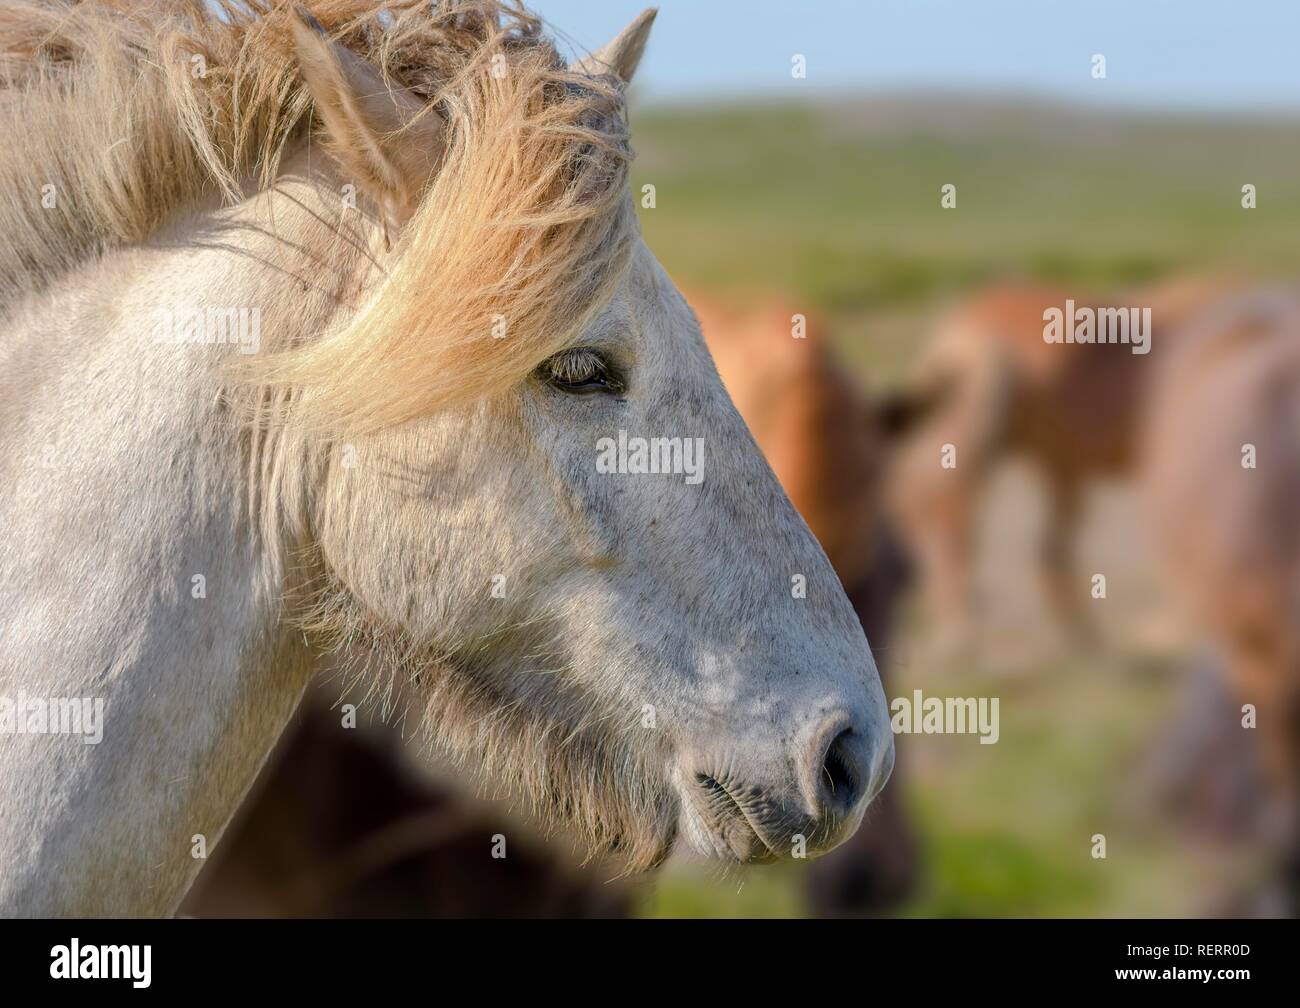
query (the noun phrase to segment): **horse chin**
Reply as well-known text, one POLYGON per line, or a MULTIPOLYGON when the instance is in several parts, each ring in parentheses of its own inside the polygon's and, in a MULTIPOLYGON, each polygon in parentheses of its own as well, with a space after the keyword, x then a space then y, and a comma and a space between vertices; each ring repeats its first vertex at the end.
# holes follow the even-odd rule
POLYGON ((640 847, 640 851, 636 853, 624 850, 624 844, 620 843, 614 844, 609 853, 613 859, 623 862, 629 872, 653 873, 662 868, 674 851, 679 837, 680 820, 675 817, 666 826, 659 830, 655 841, 649 844, 631 845, 640 847))

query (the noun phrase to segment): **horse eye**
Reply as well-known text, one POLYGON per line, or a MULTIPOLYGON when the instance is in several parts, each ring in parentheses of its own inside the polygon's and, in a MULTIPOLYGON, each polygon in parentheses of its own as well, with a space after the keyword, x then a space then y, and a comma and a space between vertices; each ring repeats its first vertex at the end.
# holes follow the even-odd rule
POLYGON ((606 359, 597 351, 587 348, 571 348, 555 355, 542 365, 541 376, 551 386, 566 393, 582 395, 604 392, 614 394, 623 392, 625 387, 615 374, 606 359))

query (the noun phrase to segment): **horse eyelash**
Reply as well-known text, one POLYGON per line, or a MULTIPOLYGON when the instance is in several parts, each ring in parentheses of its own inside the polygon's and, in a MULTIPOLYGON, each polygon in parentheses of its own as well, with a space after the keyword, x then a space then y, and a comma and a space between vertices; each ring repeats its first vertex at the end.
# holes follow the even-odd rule
POLYGON ((586 380, 607 373, 607 368, 602 358, 595 351, 572 349, 563 351, 550 359, 547 363, 547 369, 550 376, 556 380, 563 382, 574 382, 586 380))
POLYGON ((574 385, 600 378, 605 380, 613 390, 621 390, 624 384, 604 356, 597 351, 587 348, 571 348, 555 355, 543 365, 543 375, 549 382, 574 385))

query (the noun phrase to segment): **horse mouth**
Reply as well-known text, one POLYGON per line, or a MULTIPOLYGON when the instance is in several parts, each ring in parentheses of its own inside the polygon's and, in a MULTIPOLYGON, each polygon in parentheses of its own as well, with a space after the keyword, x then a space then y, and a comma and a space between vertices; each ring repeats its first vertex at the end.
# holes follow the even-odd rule
POLYGON ((724 779, 697 772, 692 793, 694 806, 715 853, 724 858, 744 863, 760 863, 778 860, 781 856, 767 839, 761 797, 745 793, 724 779))

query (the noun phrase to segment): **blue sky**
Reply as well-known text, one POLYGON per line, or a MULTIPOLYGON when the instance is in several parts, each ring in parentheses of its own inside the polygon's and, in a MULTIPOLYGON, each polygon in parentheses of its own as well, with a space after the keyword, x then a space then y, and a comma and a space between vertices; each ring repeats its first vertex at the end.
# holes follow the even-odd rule
MULTIPOLYGON (((1089 103, 1195 108, 1300 108, 1300 0, 889 0, 661 0, 659 17, 637 81, 641 99, 700 99, 758 92, 920 89, 1031 94, 1089 103), (807 56, 808 79, 796 82, 789 74, 793 53, 807 56), (1106 80, 1091 78, 1092 54, 1106 55, 1106 80)), ((530 4, 567 38, 589 48, 598 47, 648 4, 643 0, 531 0, 530 4)))

